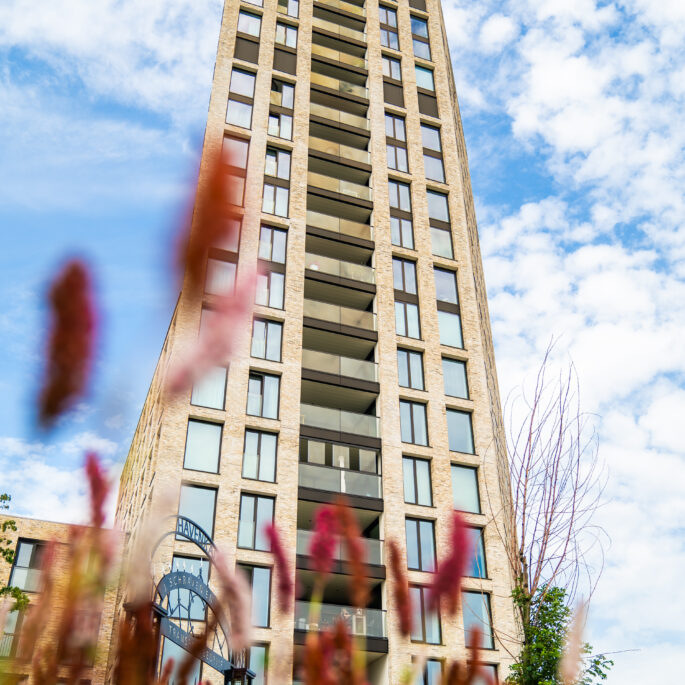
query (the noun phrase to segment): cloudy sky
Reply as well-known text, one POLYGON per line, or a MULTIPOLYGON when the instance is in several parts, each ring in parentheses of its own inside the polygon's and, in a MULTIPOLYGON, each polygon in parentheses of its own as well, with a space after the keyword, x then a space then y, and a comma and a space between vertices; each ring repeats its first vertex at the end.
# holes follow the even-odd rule
MULTIPOLYGON (((685 467, 680 423, 685 415, 685 117, 685 4, 680 0, 573 0, 446 0, 444 5, 473 178, 502 392, 506 396, 535 372, 550 337, 557 338, 556 361, 574 360, 581 381, 584 410, 593 413, 610 479, 598 520, 611 538, 605 571, 593 601, 588 637, 598 651, 622 651, 608 682, 623 685, 678 681, 684 651, 685 467)), ((0 487, 13 493, 15 513, 65 520, 81 518, 84 492, 78 470, 85 447, 97 448, 115 473, 125 454, 173 305, 173 288, 168 275, 168 244, 196 163, 206 115, 221 8, 220 0, 5 0, 0 5, 0 328, 0 487), (95 384, 91 397, 48 437, 35 431, 31 411, 41 344, 42 301, 46 275, 73 252, 88 257, 96 268, 104 321, 95 384)))

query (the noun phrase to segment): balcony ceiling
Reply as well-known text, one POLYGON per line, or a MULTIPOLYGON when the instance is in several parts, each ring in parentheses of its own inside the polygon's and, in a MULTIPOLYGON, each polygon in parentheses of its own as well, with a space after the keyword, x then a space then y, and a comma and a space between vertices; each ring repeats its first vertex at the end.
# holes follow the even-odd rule
POLYGON ((311 381, 303 380, 301 386, 301 399, 302 403, 334 408, 361 414, 365 413, 374 406, 377 395, 370 392, 311 381))

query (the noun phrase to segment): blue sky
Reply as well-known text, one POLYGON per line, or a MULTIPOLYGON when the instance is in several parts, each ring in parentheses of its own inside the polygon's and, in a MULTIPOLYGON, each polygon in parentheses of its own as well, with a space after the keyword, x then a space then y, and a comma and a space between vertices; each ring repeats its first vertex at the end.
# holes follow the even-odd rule
MULTIPOLYGON (((593 413, 609 481, 597 520, 611 537, 604 573, 593 599, 588 636, 598 650, 640 650, 619 655, 609 682, 623 685, 676 680, 681 671, 676 655, 685 649, 683 570, 685 566, 682 417, 685 413, 685 123, 685 5, 680 0, 601 2, 593 0, 445 0, 444 6, 470 160, 503 397, 531 378, 552 335, 558 339, 555 364, 572 358, 580 375, 584 409, 593 413)), ((221 8, 219 0, 63 0, 6 0, 0 7, 0 328, 0 488, 14 493, 17 513, 68 520, 81 517, 84 489, 78 470, 85 447, 96 447, 116 472, 128 445, 173 306, 175 290, 168 273, 169 245, 195 167, 206 115, 221 8), (85 255, 98 271, 97 289, 103 305, 103 328, 93 393, 50 437, 35 432, 30 411, 40 356, 44 280, 66 255, 85 255)))

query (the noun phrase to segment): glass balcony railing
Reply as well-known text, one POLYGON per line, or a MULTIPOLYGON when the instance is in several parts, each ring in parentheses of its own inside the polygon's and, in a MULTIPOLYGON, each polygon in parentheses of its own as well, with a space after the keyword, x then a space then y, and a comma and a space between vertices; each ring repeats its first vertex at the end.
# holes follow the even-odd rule
POLYGON ((341 0, 316 0, 320 3, 355 14, 359 16, 365 16, 365 7, 341 0))
POLYGON ((373 382, 377 382, 377 365, 372 362, 311 350, 303 349, 302 354, 302 364, 303 368, 346 377, 373 382))
POLYGON ((299 463, 298 482, 300 486, 329 492, 340 493, 364 497, 382 498, 381 476, 374 474, 307 463, 299 463))
POLYGON ((0 658, 8 658, 11 654, 14 637, 14 635, 10 634, 7 634, 0 636, 0 658))
POLYGON ((359 199, 370 201, 372 198, 372 192, 370 187, 342 179, 339 179, 315 172, 309 171, 307 179, 309 185, 359 199))
POLYGON ((301 404, 301 424, 306 426, 372 437, 379 438, 379 422, 378 417, 364 414, 360 414, 339 409, 306 404, 301 404))
POLYGON ((375 273, 373 268, 368 266, 353 263, 310 253, 306 253, 305 258, 305 267, 310 270, 317 271, 331 275, 350 279, 372 284, 375 282, 375 273))
POLYGON ((354 39, 363 42, 367 41, 366 40, 365 32, 354 29, 334 23, 316 16, 313 16, 312 21, 312 25, 333 34, 354 39))
MULTIPOLYGON (((316 103, 310 103, 310 114, 323 117, 335 122, 357 127, 365 130, 369 130, 370 124, 367 118, 356 115, 316 103)), ((272 92, 272 100, 274 95, 272 92)))
MULTIPOLYGON (((366 549, 366 561, 371 564, 378 565, 382 565, 382 541, 380 540, 365 538, 359 538, 366 549)), ((298 529, 296 550, 298 555, 308 556, 310 541, 313 535, 313 531, 302 530, 298 529)), ((339 540, 334 549, 333 558, 337 560, 348 561, 345 544, 339 540)))
POLYGON ((368 151, 337 143, 313 136, 309 136, 309 148, 350 160, 370 164, 370 154, 368 151))
POLYGON ((376 329, 376 313, 336 305, 316 300, 304 299, 304 316, 343 325, 375 331, 376 329))
POLYGON ((373 240, 373 231, 370 225, 360 223, 309 210, 307 213, 307 224, 313 227, 319 228, 330 231, 368 240, 373 240))
POLYGON ((320 612, 316 621, 310 618, 310 603, 305 601, 296 601, 295 606, 295 630, 316 631, 326 628, 333 628, 339 619, 343 620, 351 634, 356 636, 382 638, 386 637, 385 611, 378 609, 359 609, 354 607, 329 604, 320 604, 320 612))
POLYGON ((367 62, 365 58, 352 55, 348 53, 336 50, 314 43, 312 45, 312 54, 318 55, 324 57, 335 60, 342 63, 361 68, 366 69, 368 68, 367 62))
POLYGON ((320 85, 342 93, 351 94, 368 99, 368 89, 364 86, 359 85, 329 76, 322 75, 316 72, 311 72, 311 83, 320 85))

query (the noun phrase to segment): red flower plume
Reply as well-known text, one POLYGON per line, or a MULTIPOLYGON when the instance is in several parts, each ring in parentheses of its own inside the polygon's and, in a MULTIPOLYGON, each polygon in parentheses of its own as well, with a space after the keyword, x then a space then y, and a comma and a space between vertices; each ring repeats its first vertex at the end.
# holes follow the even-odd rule
POLYGON ((268 524, 265 528, 265 532, 270 542, 272 552, 274 556, 275 568, 278 579, 277 589, 278 589, 277 595, 280 609, 284 612, 289 612, 294 590, 294 585, 290 569, 286 559, 285 552, 277 528, 272 524, 268 524))
POLYGON ((91 371, 96 317, 94 308, 91 279, 88 269, 84 263, 78 260, 72 260, 66 264, 53 281, 49 294, 49 303, 52 321, 48 344, 46 372, 39 397, 39 421, 44 426, 51 425, 59 415, 71 408, 84 391, 91 371))

